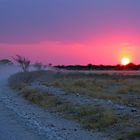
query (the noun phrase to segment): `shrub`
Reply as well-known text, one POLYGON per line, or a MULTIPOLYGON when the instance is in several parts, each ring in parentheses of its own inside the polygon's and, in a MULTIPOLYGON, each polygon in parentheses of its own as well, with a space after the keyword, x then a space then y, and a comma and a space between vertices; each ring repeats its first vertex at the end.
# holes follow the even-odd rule
POLYGON ((44 66, 41 62, 36 62, 34 65, 34 66, 37 70, 41 70, 45 67, 44 66))
POLYGON ((22 68, 23 72, 27 72, 29 68, 30 64, 30 60, 29 60, 26 58, 19 55, 15 55, 17 56, 12 58, 18 63, 21 68, 22 68))

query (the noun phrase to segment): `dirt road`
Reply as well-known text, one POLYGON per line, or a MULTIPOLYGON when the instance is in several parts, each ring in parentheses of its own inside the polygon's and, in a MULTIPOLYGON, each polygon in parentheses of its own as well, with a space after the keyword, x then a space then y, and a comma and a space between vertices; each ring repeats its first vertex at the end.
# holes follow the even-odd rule
POLYGON ((19 72, 18 68, 11 66, 6 66, 4 67, 0 67, 0 140, 78 140, 76 139, 85 140, 109 140, 101 134, 100 133, 87 131, 81 128, 80 125, 72 121, 68 120, 66 120, 57 114, 54 114, 42 109, 37 106, 32 104, 25 100, 20 96, 10 89, 8 85, 8 77, 12 74, 16 73, 18 70, 19 72))

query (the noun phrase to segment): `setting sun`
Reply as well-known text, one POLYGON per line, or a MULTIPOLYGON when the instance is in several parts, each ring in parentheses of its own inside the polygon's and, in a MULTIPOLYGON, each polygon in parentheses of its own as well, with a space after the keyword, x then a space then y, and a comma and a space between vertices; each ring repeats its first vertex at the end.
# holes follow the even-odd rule
POLYGON ((121 63, 122 65, 126 65, 130 63, 130 59, 126 57, 124 57, 123 59, 122 57, 121 63))

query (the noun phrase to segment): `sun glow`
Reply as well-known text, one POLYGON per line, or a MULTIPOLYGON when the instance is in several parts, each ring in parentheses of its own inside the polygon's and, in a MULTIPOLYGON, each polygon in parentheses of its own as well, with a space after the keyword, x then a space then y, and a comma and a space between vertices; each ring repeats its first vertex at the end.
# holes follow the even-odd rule
POLYGON ((121 63, 122 65, 126 65, 130 63, 130 59, 127 57, 125 57, 121 59, 121 63))

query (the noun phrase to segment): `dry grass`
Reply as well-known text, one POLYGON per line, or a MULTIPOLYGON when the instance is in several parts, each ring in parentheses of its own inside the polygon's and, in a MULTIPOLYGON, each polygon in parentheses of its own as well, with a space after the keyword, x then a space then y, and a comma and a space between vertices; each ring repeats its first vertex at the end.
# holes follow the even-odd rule
POLYGON ((52 86, 62 88, 70 94, 71 92, 76 93, 83 95, 87 95, 96 98, 108 100, 112 100, 114 102, 128 105, 129 106, 134 106, 138 108, 140 107, 140 86, 139 77, 131 77, 113 76, 109 77, 108 75, 101 75, 101 76, 81 74, 72 73, 72 74, 51 73, 47 74, 43 72, 38 73, 34 72, 26 75, 22 73, 11 77, 9 80, 10 85, 13 89, 18 91, 22 96, 31 102, 51 111, 58 112, 65 117, 69 119, 75 120, 80 123, 83 127, 90 129, 107 132, 109 131, 105 131, 116 125, 128 125, 132 131, 124 127, 120 128, 125 130, 126 133, 121 136, 121 130, 118 131, 120 137, 119 140, 135 140, 139 139, 140 135, 140 129, 135 127, 134 122, 138 126, 135 122, 137 122, 130 117, 122 116, 122 114, 118 114, 113 110, 102 107, 97 107, 92 105, 88 106, 84 106, 76 105, 66 101, 61 98, 56 96, 51 93, 43 93, 36 89, 31 87, 30 85, 32 82, 41 81, 44 85, 48 86, 52 86), (129 122, 133 124, 130 127, 129 123, 129 122), (44 78, 47 77, 47 79, 44 78))
POLYGON ((27 86, 28 86, 26 83, 22 82, 15 82, 14 84, 14 82, 10 84, 10 87, 13 89, 18 91, 23 89, 27 86))
POLYGON ((130 138, 133 139, 140 138, 140 128, 138 128, 136 129, 131 132, 130 133, 128 137, 129 137, 130 140, 130 138))
POLYGON ((103 108, 99 107, 91 106, 84 106, 80 108, 77 111, 77 115, 75 116, 78 120, 85 128, 90 129, 99 130, 103 130, 103 129, 113 125, 119 122, 120 121, 119 117, 118 117, 114 114, 116 113, 111 110, 107 110, 103 108))
POLYGON ((140 80, 134 79, 128 79, 120 81, 120 88, 119 88, 117 93, 126 94, 131 93, 135 94, 139 94, 140 96, 140 80))
POLYGON ((42 93, 38 90, 28 86, 20 90, 19 89, 20 94, 26 99, 44 108, 46 108, 50 110, 51 111, 59 112, 63 114, 66 118, 73 119, 77 121, 84 127, 88 129, 100 130, 104 130, 103 129, 119 122, 120 120, 120 118, 116 116, 113 110, 106 110, 105 108, 92 106, 78 106, 80 105, 75 106, 74 104, 65 101, 59 97, 56 96, 50 93, 42 93))
POLYGON ((89 78, 90 79, 84 78, 75 79, 69 78, 64 78, 53 81, 45 84, 45 85, 50 86, 52 86, 64 89, 65 91, 74 93, 78 93, 82 95, 86 95, 97 98, 102 99, 112 100, 114 102, 133 106, 138 107, 140 107, 140 105, 139 100, 133 98, 134 96, 129 97, 127 94, 138 95, 139 97, 140 88, 140 84, 139 80, 130 79, 120 80, 111 80, 113 79, 108 80, 104 80, 98 79, 94 80, 89 78), (133 101, 136 100, 136 102, 133 101))
POLYGON ((140 127, 136 127, 136 128, 130 131, 129 131, 127 135, 120 136, 118 139, 119 140, 139 140, 140 138, 140 127))
POLYGON ((25 86, 35 81, 42 82, 44 85, 58 87, 64 89, 66 92, 79 94, 86 95, 96 98, 108 100, 111 100, 116 103, 123 104, 128 105, 126 106, 131 106, 140 108, 140 81, 139 83, 140 79, 137 75, 137 77, 133 76, 111 75, 107 75, 103 74, 99 75, 94 74, 74 73, 57 73, 41 71, 36 72, 24 73, 19 73, 13 76, 9 79, 9 81, 13 81, 15 82, 10 82, 12 88, 17 89, 17 88, 21 89, 25 86))
POLYGON ((58 105, 62 104, 62 102, 59 97, 52 95, 54 94, 47 93, 43 93, 41 92, 37 89, 27 86, 28 87, 26 87, 18 92, 26 99, 32 102, 33 103, 37 104, 45 108, 52 107, 56 107, 58 105))

